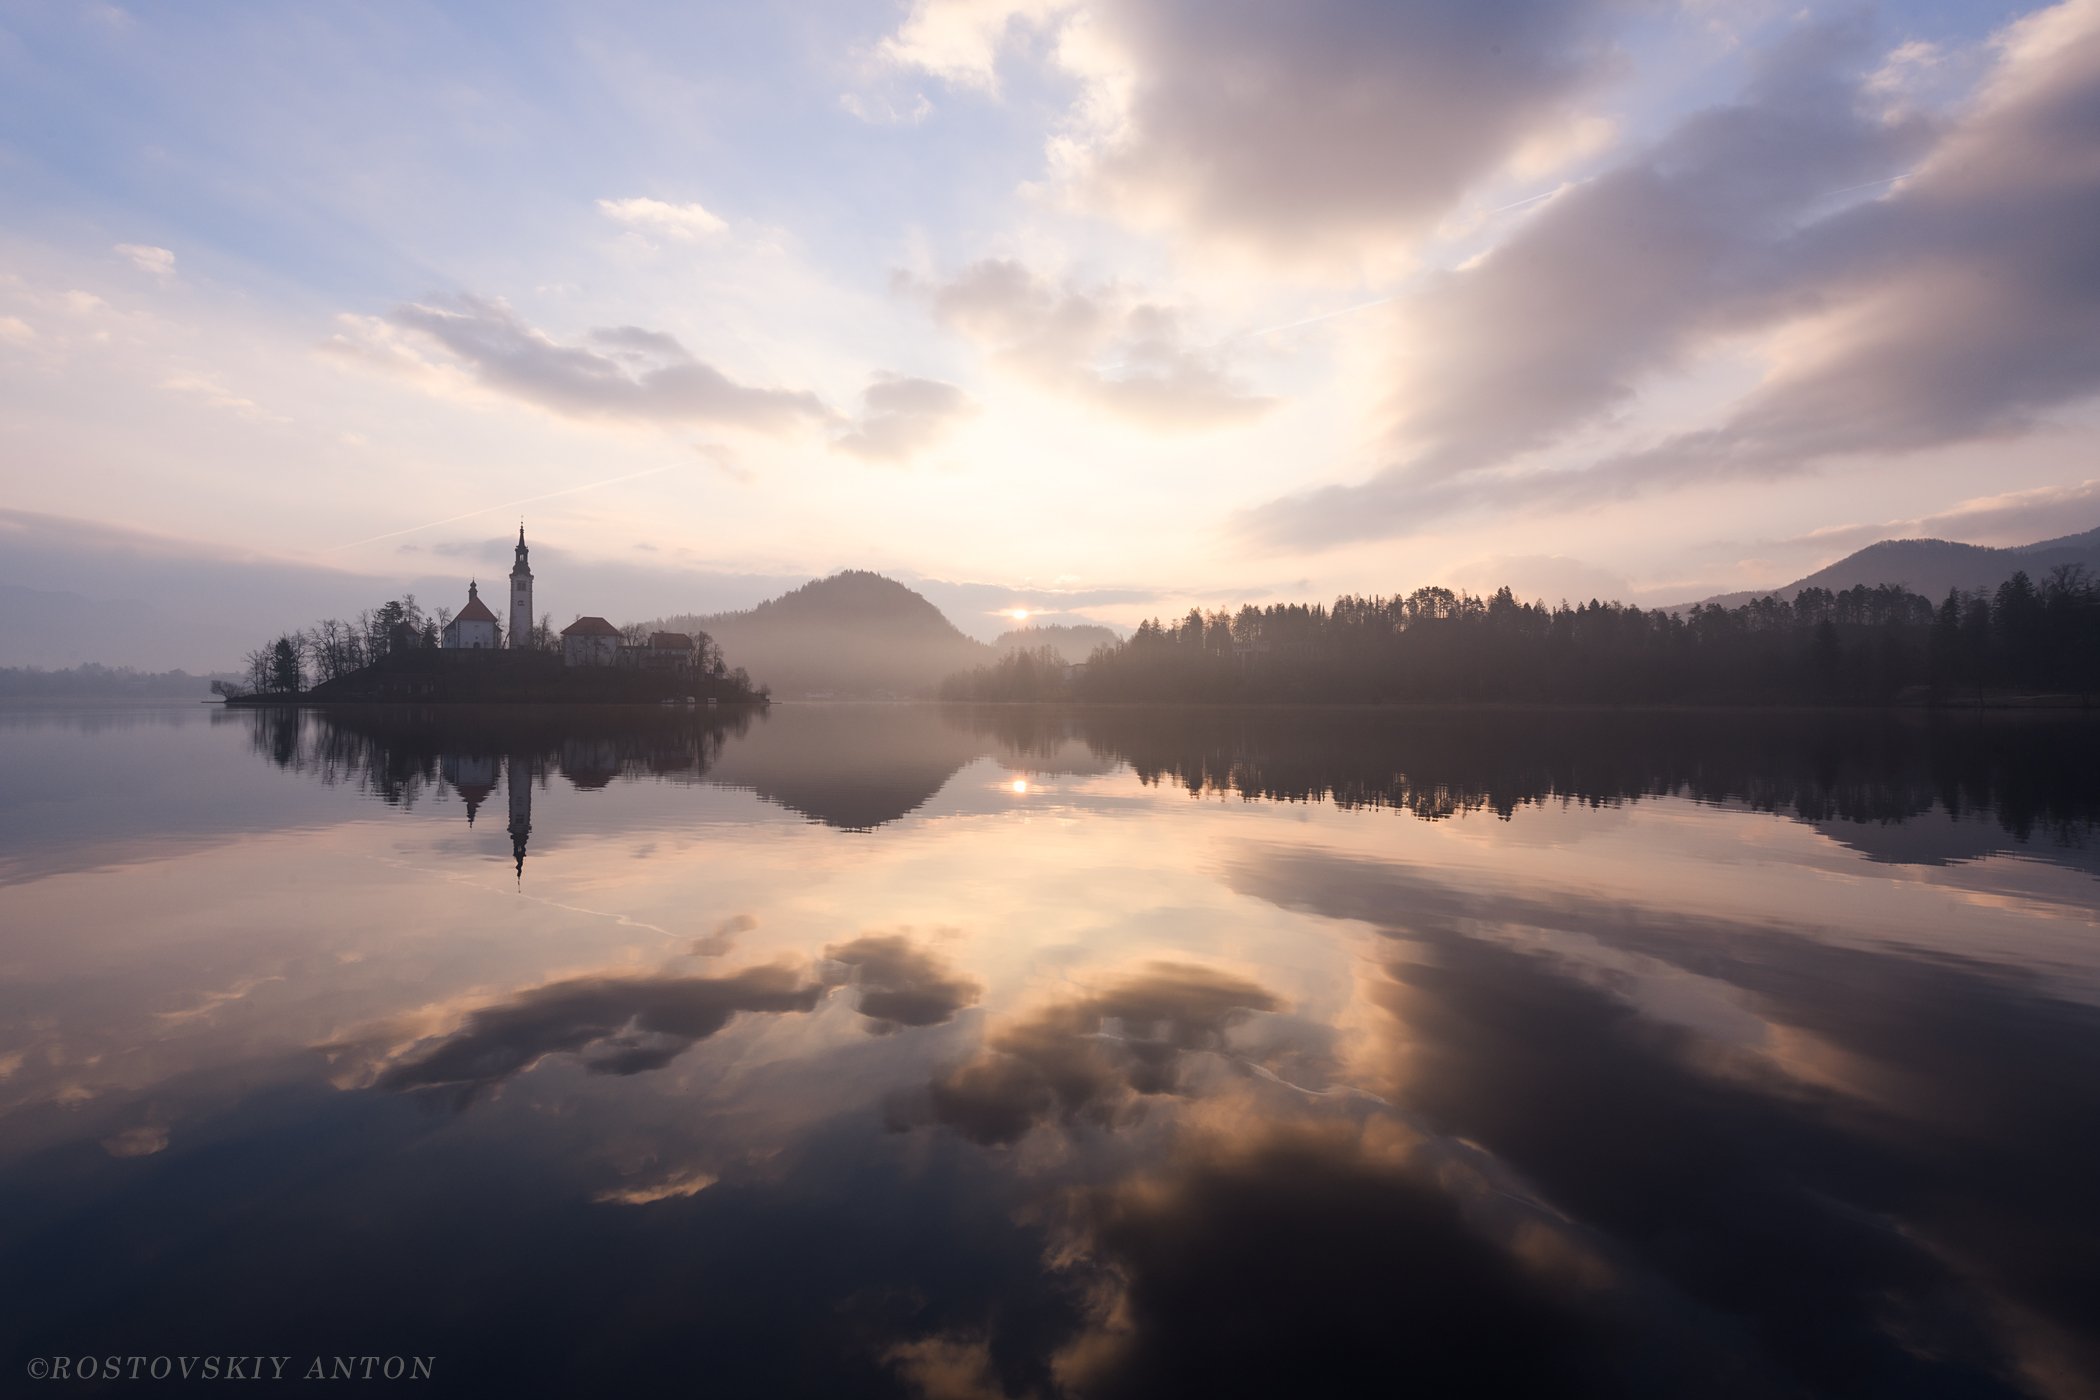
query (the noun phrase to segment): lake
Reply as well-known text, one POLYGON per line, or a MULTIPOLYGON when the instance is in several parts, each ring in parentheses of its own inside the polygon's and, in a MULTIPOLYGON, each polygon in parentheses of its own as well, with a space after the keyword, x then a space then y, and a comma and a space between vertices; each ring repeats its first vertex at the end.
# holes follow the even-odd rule
POLYGON ((754 716, 675 710, 237 712, 201 707, 0 715, 0 1360, 64 1357, 77 1372, 161 1357, 232 1356, 428 1358, 431 1393, 696 1396, 2095 1395, 2100 1376, 2100 727, 2077 720, 1870 714, 1049 711, 784 704, 754 716))

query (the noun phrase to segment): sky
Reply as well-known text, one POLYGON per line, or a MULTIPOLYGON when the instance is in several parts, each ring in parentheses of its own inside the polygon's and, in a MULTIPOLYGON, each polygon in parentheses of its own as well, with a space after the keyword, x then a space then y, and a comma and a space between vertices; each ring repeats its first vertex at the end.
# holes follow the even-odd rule
POLYGON ((125 648, 109 604, 199 641, 353 612, 405 588, 456 608, 470 578, 502 575, 523 518, 545 609, 629 619, 746 605, 837 568, 873 568, 919 586, 968 631, 991 636, 1010 610, 1128 626, 1151 614, 1437 585, 1656 604, 1784 583, 1884 536, 2021 544, 2100 523, 2100 0, 1833 5, 1706 1, 920 0, 907 4, 114 5, 0 0, 0 587, 68 595, 88 647, 125 648))

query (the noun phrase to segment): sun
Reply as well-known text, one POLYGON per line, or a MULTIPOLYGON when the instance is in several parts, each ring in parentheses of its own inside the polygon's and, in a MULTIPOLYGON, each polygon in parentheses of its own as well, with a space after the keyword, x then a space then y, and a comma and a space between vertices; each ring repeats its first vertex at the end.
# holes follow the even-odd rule
POLYGON ((1026 622, 1032 614, 1030 609, 1023 607, 1015 607, 1004 610, 1003 615, 1017 622, 1026 622))

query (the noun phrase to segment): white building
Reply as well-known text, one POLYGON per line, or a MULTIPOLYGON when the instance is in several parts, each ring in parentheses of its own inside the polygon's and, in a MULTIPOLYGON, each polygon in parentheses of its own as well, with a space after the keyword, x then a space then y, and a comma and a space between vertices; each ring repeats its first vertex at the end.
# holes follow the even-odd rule
POLYGON ((445 628, 442 635, 442 646, 449 650, 495 649, 498 645, 500 628, 496 616, 478 597, 478 583, 470 582, 469 601, 445 628))
POLYGON ((521 522, 513 569, 510 574, 509 646, 513 649, 530 649, 532 642, 533 610, 533 577, 528 562, 528 553, 523 526, 521 522))
POLYGON ((561 632, 564 666, 599 666, 610 667, 616 665, 622 637, 621 631, 602 616, 580 617, 561 632))

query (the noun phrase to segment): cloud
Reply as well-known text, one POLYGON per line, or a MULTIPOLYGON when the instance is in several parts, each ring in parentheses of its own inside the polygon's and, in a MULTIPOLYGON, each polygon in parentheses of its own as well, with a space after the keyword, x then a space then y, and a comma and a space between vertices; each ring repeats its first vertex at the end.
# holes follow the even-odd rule
POLYGON ((998 90, 997 62, 1012 32, 1026 26, 1039 26, 1070 7, 1070 0, 915 0, 909 14, 896 32, 877 45, 876 56, 880 63, 928 72, 954 84, 994 95, 998 90))
POLYGON ((931 73, 963 87, 995 94, 1000 52, 1031 32, 1054 28, 1053 60, 1080 84, 1080 94, 1050 153, 1066 189, 1093 210, 1196 240, 1240 242, 1286 260, 1378 250, 1433 225, 1465 190, 1550 134, 1577 126, 1577 100, 1612 67, 1611 32, 1637 6, 1581 0, 1523 0, 1490 6, 1450 0, 1400 5, 1386 0, 1307 0, 1284 7, 1258 0, 1095 0, 1066 4, 922 0, 878 53, 890 64, 931 73))
POLYGON ((1364 483, 1287 496, 1239 519, 1241 533, 1275 546, 1308 547, 1407 533, 1445 515, 1494 507, 1575 508, 1701 481, 1794 473, 1833 456, 1898 453, 2027 432, 2049 411, 2100 391, 2100 258, 2081 231, 2100 221, 2100 4, 2076 0, 2017 23, 1997 40, 1998 62, 1968 107, 1949 120, 1885 112, 1857 75, 1864 34, 1844 26, 1808 26, 1766 54, 1742 101, 1691 116, 1644 154, 1553 201, 1511 240, 1398 307, 1408 345, 1396 368, 1394 445, 1401 460, 1364 483), (1707 426, 1575 468, 1525 468, 1518 459, 1601 420, 1722 336, 1767 334, 1774 363, 1765 380, 1707 426), (1841 196, 1879 178, 1887 191, 1849 202, 1841 196))
POLYGON ((193 374, 179 374, 163 380, 161 388, 192 396, 207 406, 250 420, 283 424, 291 420, 267 410, 253 400, 229 391, 209 376, 193 374))
POLYGON ((645 197, 620 199, 599 199, 596 205, 606 216, 624 225, 682 241, 698 241, 726 230, 727 222, 696 202, 676 204, 645 197))
POLYGON ((133 244, 116 244, 114 251, 128 260, 138 269, 163 279, 171 278, 174 274, 176 258, 172 251, 157 246, 133 244))
POLYGON ((975 406, 961 388, 935 380, 879 372, 862 396, 862 413, 849 430, 834 439, 834 447, 853 455, 874 460, 894 461, 906 459, 943 438, 956 422, 975 413, 975 406))
POLYGON ((1037 1124, 1054 1119, 1112 1126, 1136 1116, 1138 1096, 1178 1093, 1182 1057, 1190 1051, 1222 1048, 1227 1032, 1251 1013, 1276 1009, 1278 1000, 1262 988, 1236 975, 1187 964, 1157 963, 1100 992, 1053 1004, 995 1034, 980 1054, 932 1082, 923 1104, 894 1104, 893 1115, 900 1123, 928 1117, 985 1146, 1014 1143, 1037 1124))
POLYGON ((398 1091, 442 1087, 472 1094, 494 1088, 551 1054, 579 1055, 589 1073, 631 1075, 663 1067, 698 1042, 715 1035, 737 1014, 810 1012, 826 991, 788 966, 763 966, 725 977, 610 975, 574 978, 528 990, 505 1001, 477 1008, 449 1035, 410 1047, 377 1075, 377 1086, 398 1091))
POLYGON ((841 94, 838 100, 841 108, 857 119, 871 125, 916 125, 924 121, 934 110, 932 102, 921 92, 912 92, 909 105, 902 105, 900 101, 879 95, 847 92, 841 94))
POLYGON ((1017 261, 985 258, 945 281, 929 283, 900 272, 893 278, 898 290, 922 299, 940 323, 989 351, 995 363, 1038 387, 1079 398, 1129 421, 1161 430, 1201 429, 1251 419, 1273 406, 1275 400, 1249 392, 1213 353, 1191 344, 1174 309, 1139 299, 1115 283, 1088 289, 1054 286, 1017 261))
POLYGON ((0 340, 9 341, 25 345, 36 338, 35 330, 29 323, 16 316, 5 315, 0 317, 0 340))
POLYGON ((1996 547, 2027 545, 2084 531, 2100 523, 2100 478, 1971 498, 1932 514, 1874 523, 1852 523, 1821 528, 1790 539, 1772 542, 1776 547, 1811 547, 1821 551, 1844 550, 1886 539, 1923 537, 1953 540, 1996 547))
POLYGON ((964 1007, 976 1004, 982 993, 981 985, 956 973, 945 961, 902 934, 867 935, 826 948, 823 957, 848 969, 848 981, 860 991, 858 1011, 871 1022, 870 1033, 886 1034, 904 1027, 931 1026, 949 1021, 964 1007))
POLYGON ((409 375, 439 393, 466 383, 569 417, 649 423, 723 426, 771 432, 828 420, 829 412, 814 393, 744 386, 695 357, 670 334, 627 325, 591 331, 588 344, 564 344, 525 322, 502 300, 465 295, 402 306, 385 319, 346 319, 345 330, 329 343, 334 352, 409 375))

